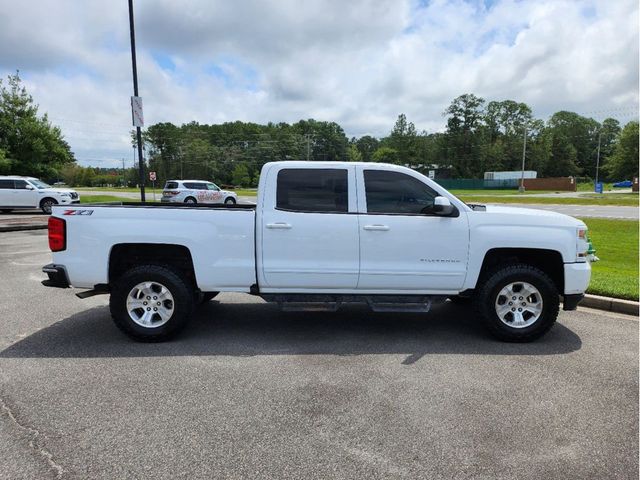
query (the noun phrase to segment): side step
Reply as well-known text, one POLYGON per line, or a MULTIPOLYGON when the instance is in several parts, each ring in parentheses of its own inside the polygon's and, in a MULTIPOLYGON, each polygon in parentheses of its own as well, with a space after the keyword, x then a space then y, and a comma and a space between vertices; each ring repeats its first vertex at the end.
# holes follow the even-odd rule
POLYGON ((344 304, 367 304, 375 312, 392 312, 425 313, 430 310, 432 303, 444 302, 447 297, 441 296, 419 295, 340 295, 300 294, 263 294, 262 298, 269 302, 277 303, 283 311, 296 311, 335 312, 344 304))

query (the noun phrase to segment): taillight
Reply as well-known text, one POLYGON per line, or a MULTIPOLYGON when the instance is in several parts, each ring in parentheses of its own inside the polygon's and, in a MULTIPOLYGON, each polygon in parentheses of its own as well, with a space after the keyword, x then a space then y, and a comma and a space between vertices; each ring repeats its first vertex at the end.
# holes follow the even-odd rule
POLYGON ((48 237, 50 250, 53 252, 64 251, 66 248, 66 224, 65 220, 58 218, 54 217, 50 217, 48 221, 48 237))
POLYGON ((166 196, 174 196, 179 194, 179 191, 171 191, 165 190, 164 192, 163 190, 163 195, 166 196))

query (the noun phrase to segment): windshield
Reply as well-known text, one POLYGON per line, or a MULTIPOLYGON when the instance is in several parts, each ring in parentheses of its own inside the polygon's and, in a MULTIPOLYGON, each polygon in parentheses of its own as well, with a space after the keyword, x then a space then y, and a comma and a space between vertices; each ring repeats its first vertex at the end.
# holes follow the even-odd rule
POLYGON ((43 189, 52 188, 52 187, 44 182, 41 181, 36 179, 30 179, 29 182, 33 185, 39 189, 43 189))

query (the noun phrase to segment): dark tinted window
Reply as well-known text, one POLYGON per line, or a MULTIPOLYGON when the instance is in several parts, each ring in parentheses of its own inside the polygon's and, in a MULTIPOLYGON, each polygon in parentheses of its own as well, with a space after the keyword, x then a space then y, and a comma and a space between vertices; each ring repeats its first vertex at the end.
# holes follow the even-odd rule
POLYGON ((206 184, 203 183, 187 182, 185 183, 184 184, 185 188, 195 190, 205 190, 207 189, 206 184))
POLYGON ((27 182, 23 180, 15 180, 15 189, 26 189, 27 185, 27 182))
POLYGON ((405 174, 397 172, 378 170, 365 170, 364 173, 367 208, 368 213, 411 214, 429 213, 433 206, 434 199, 438 194, 427 185, 415 178, 405 174))
POLYGON ((165 187, 163 188, 168 189, 177 189, 178 187, 178 183, 176 182, 166 182, 165 187))
POLYGON ((1 179, 0 180, 0 189, 14 189, 14 182, 13 180, 1 179))
POLYGON ((311 212, 336 212, 340 213, 348 211, 348 182, 346 169, 283 169, 278 173, 277 184, 277 208, 296 211, 311 212))

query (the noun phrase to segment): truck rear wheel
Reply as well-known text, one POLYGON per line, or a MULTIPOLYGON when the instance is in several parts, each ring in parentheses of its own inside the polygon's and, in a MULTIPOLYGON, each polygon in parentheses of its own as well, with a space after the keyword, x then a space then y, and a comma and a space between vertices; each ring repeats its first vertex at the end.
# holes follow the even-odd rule
POLYGON ((176 273, 167 267, 155 265, 145 265, 133 268, 122 275, 112 286, 112 290, 110 298, 110 308, 113 319, 118 328, 135 340, 145 342, 157 342, 170 339, 186 326, 194 307, 194 296, 193 289, 176 273))
POLYGON ((528 342, 539 338, 552 328, 557 318, 559 310, 559 294, 554 282, 542 271, 532 266, 524 264, 501 265, 482 278, 475 299, 476 309, 480 314, 489 330, 494 336, 502 340, 512 342, 528 342))

